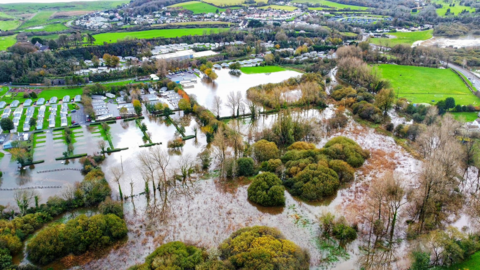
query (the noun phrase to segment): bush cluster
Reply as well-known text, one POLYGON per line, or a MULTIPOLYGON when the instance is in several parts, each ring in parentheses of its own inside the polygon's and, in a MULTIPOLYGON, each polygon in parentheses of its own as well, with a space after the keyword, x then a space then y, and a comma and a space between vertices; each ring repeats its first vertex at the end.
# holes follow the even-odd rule
POLYGON ((369 156, 369 152, 363 149, 352 140, 342 136, 331 139, 322 149, 318 149, 310 147, 298 147, 306 144, 300 144, 292 145, 287 152, 280 158, 285 165, 285 171, 286 179, 283 184, 288 188, 292 195, 301 197, 308 200, 315 201, 334 194, 342 183, 348 182, 354 180, 354 171, 353 167, 360 167, 369 156), (305 150, 296 150, 298 149, 307 149, 305 150))
POLYGON ((263 206, 285 206, 285 201, 284 188, 280 179, 274 174, 270 172, 265 172, 260 174, 254 179, 252 183, 248 188, 248 199, 263 206))
POLYGON ((124 220, 113 214, 103 215, 101 214, 90 217, 90 218, 82 214, 74 219, 69 221, 65 224, 60 224, 48 227, 38 233, 27 245, 28 258, 33 262, 44 265, 66 255, 71 253, 77 255, 85 253, 87 251, 102 248, 111 244, 116 240, 120 239, 126 236, 128 231, 124 220))

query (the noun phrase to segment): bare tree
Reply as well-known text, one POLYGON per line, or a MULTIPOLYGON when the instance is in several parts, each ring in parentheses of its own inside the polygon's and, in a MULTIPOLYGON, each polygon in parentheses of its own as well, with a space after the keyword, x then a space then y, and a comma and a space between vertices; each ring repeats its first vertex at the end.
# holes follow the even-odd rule
POLYGON ((233 118, 235 115, 236 110, 236 106, 237 102, 236 101, 236 97, 235 92, 232 91, 228 93, 227 100, 227 106, 231 109, 232 115, 233 118))
POLYGON ((219 96, 215 96, 214 99, 214 105, 213 103, 214 108, 214 112, 217 116, 218 119, 220 117, 220 113, 222 104, 222 101, 220 97, 219 96))
POLYGON ((216 135, 215 133, 214 138, 212 144, 214 147, 214 152, 220 163, 221 169, 221 173, 222 177, 224 175, 225 163, 227 153, 228 145, 228 141, 226 137, 225 136, 223 128, 220 126, 217 130, 216 135))
POLYGON ((236 111, 237 117, 239 117, 240 106, 242 102, 243 98, 241 92, 239 91, 237 91, 235 97, 235 102, 237 110, 236 111))
POLYGON ((63 193, 62 191, 62 196, 65 200, 70 201, 68 200, 73 200, 75 197, 75 192, 76 190, 74 186, 69 184, 67 184, 64 188, 63 193))
POLYGON ((20 210, 20 212, 22 216, 26 214, 29 206, 36 195, 34 191, 28 190, 18 190, 14 192, 14 198, 20 210))
POLYGON ((157 165, 153 158, 152 151, 150 150, 145 150, 141 152, 138 155, 139 168, 142 174, 143 175, 147 175, 147 180, 148 178, 151 182, 152 181, 154 196, 156 195, 156 186, 155 179, 154 175, 157 168, 158 168, 158 163, 157 165))
POLYGON ((123 175, 123 172, 121 167, 111 167, 110 170, 114 179, 114 180, 117 184, 119 189, 119 194, 122 201, 123 199, 123 195, 121 187, 120 180, 123 175))
POLYGON ((106 144, 104 140, 99 140, 97 143, 97 144, 99 148, 102 152, 103 154, 104 152, 104 150, 106 146, 106 144))
POLYGON ((170 161, 170 156, 167 151, 163 150, 158 145, 157 147, 151 148, 151 156, 152 158, 156 163, 158 167, 161 171, 162 175, 161 181, 164 181, 164 183, 167 183, 169 178, 168 173, 168 168, 170 161))

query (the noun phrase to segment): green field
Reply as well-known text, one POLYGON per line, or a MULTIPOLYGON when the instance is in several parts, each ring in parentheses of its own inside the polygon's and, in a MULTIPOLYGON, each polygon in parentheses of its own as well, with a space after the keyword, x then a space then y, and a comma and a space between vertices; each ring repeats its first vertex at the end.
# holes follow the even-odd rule
POLYGON ((287 70, 285 68, 277 66, 265 66, 261 67, 261 66, 259 67, 242 67, 241 70, 243 73, 248 74, 249 74, 270 73, 283 71, 287 70))
POLYGON ((450 9, 450 15, 459 15, 463 10, 467 10, 467 11, 472 13, 475 12, 475 8, 470 7, 466 6, 462 6, 459 1, 454 1, 452 2, 456 5, 452 7, 451 7, 446 3, 440 0, 433 0, 432 2, 443 5, 442 6, 442 8, 436 9, 437 14, 440 16, 445 17, 446 15, 447 10, 450 9))
POLYGON ((384 64, 378 66, 383 78, 390 80, 393 88, 399 97, 403 97, 414 103, 426 103, 433 104, 448 97, 453 97, 458 105, 471 105, 480 106, 480 99, 471 93, 459 76, 449 69, 442 69, 408 66, 404 66, 384 64))
POLYGON ((43 32, 41 31, 48 32, 54 32, 63 31, 69 29, 69 28, 64 25, 60 23, 54 23, 56 24, 51 24, 45 25, 40 28, 36 29, 26 29, 25 32, 43 32))
MULTIPOLYGON (((194 21, 190 22, 181 22, 165 24, 155 24, 151 26, 158 26, 175 25, 225 25, 229 27, 230 27, 231 23, 230 22, 214 21, 194 21)), ((127 28, 129 27, 124 27, 127 28)))
POLYGON ((11 35, 13 36, 4 36, 0 37, 0 51, 4 51, 5 50, 9 47, 14 45, 16 42, 16 35, 11 35))
POLYGON ((399 44, 411 45, 416 41, 425 40, 429 39, 433 37, 433 30, 425 30, 427 31, 408 32, 404 32, 388 33, 388 35, 396 36, 396 38, 370 38, 370 43, 388 47, 392 47, 399 44))
MULTIPOLYGON (((231 6, 240 5, 244 4, 246 1, 244 0, 203 0, 203 2, 209 3, 216 6, 221 7, 227 7, 231 6)), ((269 1, 267 0, 255 0, 256 3, 265 3, 265 4, 269 1)))
POLYGON ((454 119, 459 120, 463 119, 467 122, 472 122, 477 119, 478 112, 452 112, 452 115, 456 118, 454 119))
POLYGON ((293 11, 297 9, 297 8, 293 6, 289 6, 273 5, 267 5, 269 6, 265 6, 258 8, 261 9, 267 9, 269 8, 278 10, 293 11))
POLYGON ((220 31, 228 31, 228 28, 221 28, 219 31, 219 28, 196 28, 192 29, 172 29, 152 30, 132 32, 105 33, 93 36, 96 40, 95 44, 102 44, 105 42, 110 43, 114 43, 120 40, 128 38, 146 39, 157 38, 170 38, 186 36, 191 35, 203 35, 205 30, 208 35, 212 31, 217 34, 220 31))
POLYGON ((190 10, 191 11, 195 14, 208 13, 216 13, 217 8, 220 12, 224 12, 225 10, 226 9, 218 8, 207 3, 203 3, 199 1, 190 1, 188 2, 187 2, 176 4, 169 7, 181 7, 184 9, 190 10))
POLYGON ((75 2, 53 3, 27 3, 11 4, 13 3, 5 4, 0 4, 0 8, 6 12, 29 13, 34 13, 40 10, 47 10, 49 9, 57 11, 59 10, 64 11, 99 11, 117 7, 119 5, 125 4, 131 2, 128 0, 104 0, 102 1, 79 1, 75 2))
POLYGON ((13 30, 17 28, 21 23, 20 21, 16 20, 9 20, 7 21, 0 21, 0 30, 5 31, 13 30))
POLYGON ((54 13, 54 11, 40 11, 34 15, 31 19, 25 22, 21 25, 21 28, 24 29, 32 27, 36 27, 47 24, 47 22, 49 19, 54 13))
POLYGON ((465 261, 461 263, 448 267, 441 268, 439 269, 450 270, 472 270, 479 269, 480 261, 480 252, 477 252, 465 261))
POLYGON ((361 10, 366 10, 369 8, 367 7, 357 6, 351 5, 347 5, 334 2, 326 0, 295 0, 292 2, 298 3, 302 3, 319 4, 326 7, 309 8, 310 10, 314 10, 335 9, 342 9, 361 10))

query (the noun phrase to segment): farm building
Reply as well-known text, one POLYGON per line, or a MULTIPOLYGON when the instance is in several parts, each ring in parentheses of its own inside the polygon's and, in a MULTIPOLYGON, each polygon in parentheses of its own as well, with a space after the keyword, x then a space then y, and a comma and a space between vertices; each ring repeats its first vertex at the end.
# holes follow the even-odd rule
POLYGON ((45 98, 39 98, 36 103, 36 105, 44 105, 45 103, 45 98))
POLYGON ((81 102, 81 95, 76 95, 74 98, 74 102, 81 102))
POLYGON ((71 96, 68 95, 64 96, 62 102, 64 103, 66 103, 70 102, 70 97, 71 96))
POLYGON ((31 99, 27 99, 23 104, 24 107, 28 107, 32 105, 32 103, 33 103, 31 99))
POLYGON ((58 99, 57 97, 52 97, 49 102, 51 103, 49 104, 53 104, 57 103, 58 99))

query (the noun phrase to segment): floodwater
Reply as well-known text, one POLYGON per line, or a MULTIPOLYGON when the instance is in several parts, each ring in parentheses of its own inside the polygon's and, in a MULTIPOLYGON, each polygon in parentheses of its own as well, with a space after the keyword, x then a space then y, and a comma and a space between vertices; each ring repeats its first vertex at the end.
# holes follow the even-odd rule
POLYGON ((227 105, 229 92, 233 92, 236 93, 237 91, 241 92, 243 98, 246 98, 246 93, 249 88, 262 84, 277 83, 302 74, 294 71, 287 71, 275 72, 268 75, 266 74, 243 74, 239 77, 230 75, 228 69, 223 69, 221 70, 216 70, 218 77, 214 83, 205 80, 199 79, 193 88, 186 88, 185 91, 190 95, 195 95, 198 103, 213 111, 215 96, 219 96, 222 100, 222 104, 220 112, 220 116, 229 116, 233 114, 227 105))
POLYGON ((480 37, 478 36, 469 35, 467 36, 457 37, 453 38, 441 37, 434 37, 430 39, 423 41, 419 41, 415 42, 413 46, 421 45, 422 46, 437 46, 441 48, 451 47, 455 48, 472 47, 476 47, 480 46, 480 37))
MULTIPOLYGON (((322 147, 329 139, 341 135, 346 136, 358 142, 362 147, 371 151, 371 158, 357 171, 355 181, 342 187, 336 195, 319 202, 309 203, 293 197, 286 191, 286 207, 263 208, 248 201, 247 196, 248 181, 232 181, 222 182, 215 177, 214 170, 202 180, 198 177, 194 177, 195 182, 187 187, 178 187, 169 193, 167 202, 157 192, 156 196, 137 195, 124 201, 125 218, 129 231, 127 240, 102 252, 103 256, 84 265, 81 269, 126 269, 130 266, 142 262, 153 250, 162 244, 172 241, 183 241, 208 249, 215 248, 233 232, 245 226, 264 225, 278 228, 288 238, 311 253, 311 269, 358 269, 361 256, 360 247, 362 243, 360 239, 347 246, 349 257, 338 258, 338 262, 325 262, 331 254, 320 248, 318 218, 328 210, 338 216, 347 216, 350 208, 355 208, 358 203, 363 200, 369 181, 386 170, 392 169, 406 175, 410 181, 415 178, 421 163, 396 144, 392 138, 377 134, 373 129, 362 127, 351 120, 346 128, 331 133, 323 132, 317 147, 322 147)), ((113 198, 118 199, 118 184, 113 180, 111 168, 122 167, 124 172, 120 182, 124 195, 139 194, 144 191, 144 181, 139 169, 137 154, 148 149, 138 147, 144 144, 142 133, 134 121, 128 122, 119 121, 111 126, 112 141, 116 149, 128 147, 128 150, 109 154, 101 166, 112 189, 113 198)), ((80 167, 75 161, 67 165, 55 162, 54 158, 62 155, 45 149, 64 149, 52 138, 60 136, 46 133, 45 146, 40 143, 36 152, 39 158, 45 157, 46 163, 25 171, 26 177, 20 177, 13 169, 7 178, 11 182, 18 178, 25 178, 34 182, 39 181, 36 171, 45 168, 53 168, 65 166, 80 167)), ((167 142, 179 136, 174 124, 165 122, 163 117, 146 116, 144 120, 153 142, 163 144, 157 147, 165 149, 167 142)), ((176 169, 180 158, 190 155, 193 163, 199 162, 195 157, 208 146, 205 135, 199 131, 196 139, 187 140, 182 150, 171 152, 170 169, 176 169)), ((253 131, 271 127, 278 114, 262 115, 254 122, 247 118, 230 122, 241 125, 240 129, 246 141, 251 141, 249 134, 253 131)), ((100 139, 96 128, 91 129, 83 128, 76 131, 75 154, 88 149, 92 152, 98 151, 96 140, 100 139)), ((334 113, 333 105, 323 110, 313 109, 292 109, 292 117, 300 117, 313 120, 320 124, 325 119, 332 117, 334 113)), ((179 112, 171 117, 176 123, 185 127, 185 135, 193 135, 194 129, 198 124, 195 118, 179 112)), ((44 175, 57 179, 64 185, 73 181, 72 176, 78 174, 77 182, 82 180, 81 172, 61 171, 44 175)), ((12 164, 6 155, 0 162, 2 168, 12 164)), ((55 192, 42 194, 45 198, 61 191, 56 189, 55 192)), ((353 217, 346 217, 351 222, 353 217)))

